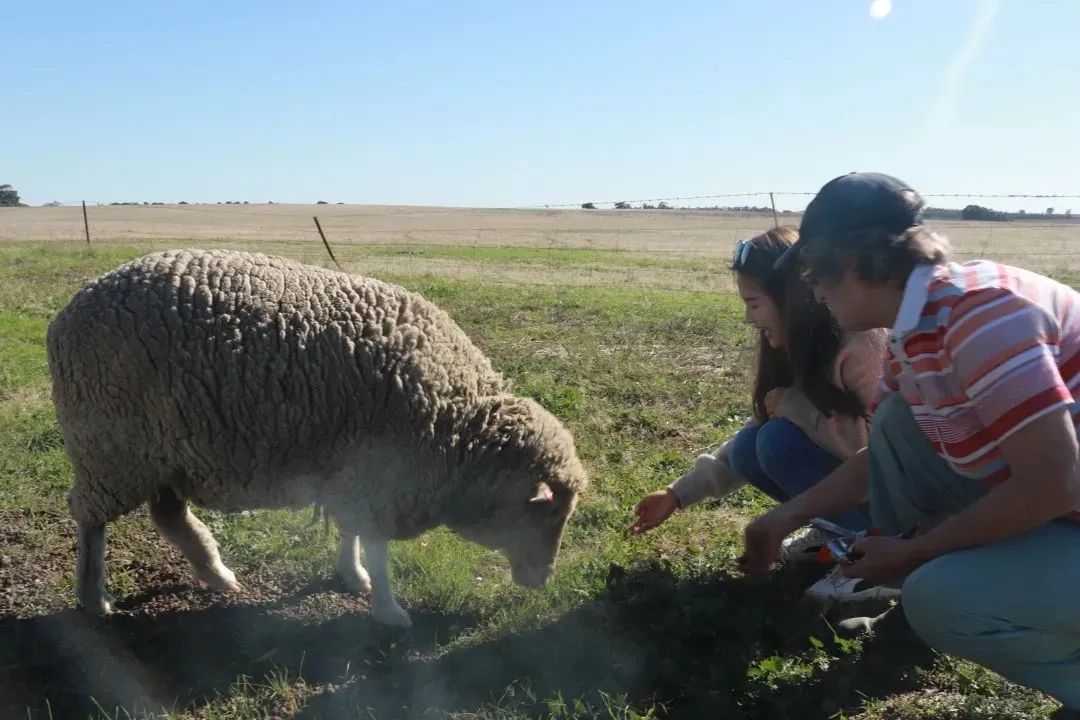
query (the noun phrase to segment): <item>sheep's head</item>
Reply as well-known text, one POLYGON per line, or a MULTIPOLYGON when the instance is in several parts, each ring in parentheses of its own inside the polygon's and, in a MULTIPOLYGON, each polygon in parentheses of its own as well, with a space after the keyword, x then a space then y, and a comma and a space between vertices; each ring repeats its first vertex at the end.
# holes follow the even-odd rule
POLYGON ((485 495, 471 515, 454 527, 464 537, 504 552, 510 561, 513 581, 527 587, 541 587, 553 573, 565 526, 587 484, 587 476, 577 456, 571 434, 554 415, 531 399, 504 397, 490 403, 485 434, 489 442, 478 450, 473 469, 485 495))

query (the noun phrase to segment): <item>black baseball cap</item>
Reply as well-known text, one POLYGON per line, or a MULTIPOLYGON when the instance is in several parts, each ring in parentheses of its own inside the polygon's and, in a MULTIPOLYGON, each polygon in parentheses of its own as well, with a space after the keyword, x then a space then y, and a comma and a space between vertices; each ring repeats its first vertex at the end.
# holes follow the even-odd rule
POLYGON ((774 264, 775 269, 782 269, 796 262, 802 250, 828 236, 844 232, 874 228, 879 228, 898 233, 921 224, 925 203, 919 194, 906 183, 892 176, 880 173, 865 173, 853 172, 834 178, 824 185, 806 207, 799 229, 799 238, 774 264))

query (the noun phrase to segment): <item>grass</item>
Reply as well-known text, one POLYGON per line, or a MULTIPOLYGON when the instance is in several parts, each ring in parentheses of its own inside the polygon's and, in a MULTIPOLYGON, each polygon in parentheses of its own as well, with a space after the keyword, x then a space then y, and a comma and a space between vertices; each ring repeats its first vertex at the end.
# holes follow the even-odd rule
MULTIPOLYGON (((250 580, 266 596, 238 603, 182 589, 174 606, 149 593, 163 584, 190 586, 182 560, 155 538, 144 515, 137 514, 110 527, 110 587, 125 612, 105 625, 70 625, 71 528, 65 522, 64 495, 70 476, 49 399, 43 340, 48 321, 84 280, 139 254, 138 247, 0 246, 0 509, 21 532, 8 564, 36 569, 33 581, 16 583, 21 608, 0 621, 0 667, 28 668, 30 717, 47 717, 44 700, 90 717, 244 718, 435 717, 510 720, 514 718, 792 717, 939 718, 1045 718, 1054 704, 975 666, 893 645, 842 642, 818 613, 799 604, 798 580, 781 572, 761 580, 731 575, 742 523, 772 503, 752 489, 680 513, 662 529, 639 539, 624 536, 634 502, 688 470, 694 456, 728 438, 747 417, 752 345, 735 296, 639 288, 515 286, 436 276, 383 276, 423 293, 450 313, 522 393, 537 399, 566 421, 593 482, 567 532, 557 574, 543 591, 525 591, 510 583, 504 558, 440 529, 391 547, 396 589, 418 622, 408 637, 390 636, 362 620, 366 610, 327 588, 336 540, 306 514, 280 511, 229 515, 200 511, 242 583, 250 580), (93 643, 111 648, 101 677, 72 666, 93 643), (42 651, 39 641, 73 633, 89 644, 42 651), (16 654, 30 638, 38 667, 16 654), (134 696, 143 702, 120 707, 102 699, 134 696), (147 709, 153 701, 170 708, 166 715, 147 709), (172 648, 165 663, 154 642, 172 648), (41 681, 43 666, 57 677, 41 681)), ((494 263, 603 262, 582 250, 559 254, 424 247, 420 252, 494 263)), ((633 263, 668 262, 640 256, 633 263)))
POLYGON ((478 262, 502 265, 523 264, 562 268, 579 268, 584 265, 649 268, 700 269, 700 261, 684 257, 668 257, 661 254, 620 250, 598 250, 575 248, 546 248, 540 253, 536 248, 505 246, 465 246, 408 244, 369 244, 358 248, 349 245, 348 250, 375 257, 386 256, 398 256, 455 260, 467 262, 478 262))

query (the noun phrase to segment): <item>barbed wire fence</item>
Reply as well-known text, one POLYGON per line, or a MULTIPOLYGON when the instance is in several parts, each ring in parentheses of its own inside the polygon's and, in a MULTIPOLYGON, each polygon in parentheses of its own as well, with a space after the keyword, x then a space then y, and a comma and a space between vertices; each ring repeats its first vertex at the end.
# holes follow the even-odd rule
MULTIPOLYGON (((622 200, 527 204, 488 209, 519 210, 524 209, 585 209, 585 205, 609 206, 613 209, 618 205, 664 203, 758 197, 765 198, 772 196, 787 197, 812 197, 817 192, 805 191, 746 191, 742 192, 699 195, 642 198, 622 200)), ((73 201, 45 203, 41 207, 56 206, 77 206, 85 202, 95 206, 166 207, 174 206, 187 209, 203 209, 224 206, 252 206, 259 207, 264 204, 237 201, 209 203, 117 202, 77 200, 73 201)), ((1012 193, 951 193, 923 193, 922 198, 927 199, 1054 199, 1080 200, 1080 194, 1012 193)), ((401 209, 387 209, 381 214, 392 215, 427 214, 435 212, 459 212, 464 209, 476 208, 405 206, 401 209)), ((672 205, 672 209, 694 210, 712 208, 697 206, 684 206, 676 208, 672 205)), ((331 203, 319 201, 318 206, 350 206, 341 202, 331 203)), ((269 202, 267 206, 290 204, 269 202)), ((303 205, 312 205, 312 203, 299 203, 303 205)), ((366 217, 370 213, 361 213, 366 217)))
MULTIPOLYGON (((779 224, 797 224, 801 211, 776 210, 775 197, 813 197, 813 192, 770 191, 646 198, 624 201, 537 204, 503 208, 357 206, 325 203, 314 205, 226 203, 195 204, 72 202, 0 212, 0 241, 118 244, 143 250, 186 245, 238 247, 285 255, 307 262, 389 277, 449 277, 502 285, 622 287, 633 285, 661 290, 711 292, 731 290, 730 251, 737 240, 779 224), (768 206, 739 203, 754 198, 768 200, 768 206), (676 207, 673 203, 698 203, 696 207, 676 207)), ((1011 215, 1006 222, 932 218, 951 239, 957 260, 988 257, 1080 284, 1080 218, 1067 210, 1058 214, 1011 215)), ((924 195, 932 206, 935 199, 999 199, 1080 200, 1080 194, 995 194, 933 193, 924 195)))

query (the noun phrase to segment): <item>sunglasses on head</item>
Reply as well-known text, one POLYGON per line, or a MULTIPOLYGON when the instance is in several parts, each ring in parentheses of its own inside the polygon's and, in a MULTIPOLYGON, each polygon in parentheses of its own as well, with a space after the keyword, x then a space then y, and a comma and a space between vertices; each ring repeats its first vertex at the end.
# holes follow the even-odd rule
POLYGON ((752 238, 745 238, 738 241, 735 246, 733 253, 733 267, 738 268, 745 264, 752 247, 752 238))

